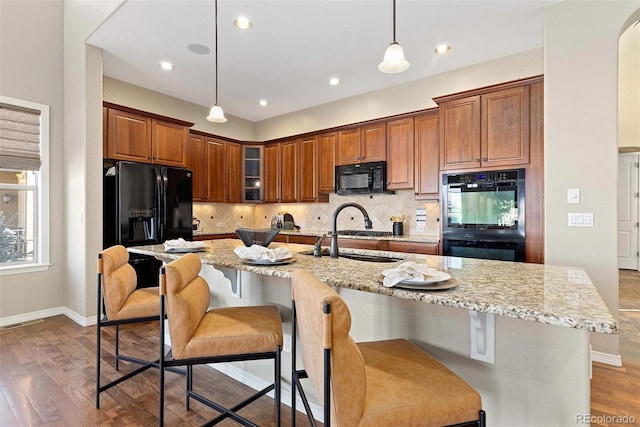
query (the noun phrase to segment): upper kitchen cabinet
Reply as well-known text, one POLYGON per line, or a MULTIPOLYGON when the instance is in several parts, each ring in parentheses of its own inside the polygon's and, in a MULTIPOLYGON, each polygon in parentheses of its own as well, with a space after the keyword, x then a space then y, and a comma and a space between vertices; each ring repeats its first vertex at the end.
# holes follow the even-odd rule
POLYGON ((338 132, 332 132, 319 135, 318 140, 318 192, 324 194, 333 193, 335 190, 335 170, 337 151, 338 132))
POLYGON ((434 109, 433 111, 426 114, 415 117, 415 130, 414 134, 415 150, 415 199, 439 199, 439 192, 440 188, 439 179, 439 117, 438 110, 434 109))
POLYGON ((316 202, 318 195, 318 136, 312 136, 310 137, 302 138, 299 142, 299 193, 298 202, 316 202))
POLYGON ((511 83, 493 87, 489 90, 480 90, 433 99, 439 104, 440 150, 440 169, 444 170, 521 165, 529 163, 529 131, 530 109, 529 85, 511 83))
POLYGON ((342 130, 338 132, 338 159, 337 164, 341 165, 348 164, 352 164, 386 160, 386 123, 381 123, 350 129, 342 130))
POLYGON ((243 202, 262 202, 262 185, 263 175, 262 166, 263 146, 245 146, 242 147, 243 151, 243 157, 244 161, 243 166, 244 191, 243 202))
MULTIPOLYGON (((244 200, 242 196, 243 190, 242 166, 243 155, 242 144, 226 141, 225 146, 226 162, 224 163, 226 167, 227 189, 227 194, 226 201, 229 203, 240 203, 244 200)), ((208 166, 211 168, 219 167, 220 163, 208 166)))
POLYGON ((116 108, 105 103, 107 107, 106 138, 106 157, 111 159, 185 167, 188 161, 189 127, 194 124, 162 117, 126 108, 116 108))
POLYGON ((281 201, 284 203, 298 202, 299 169, 299 139, 281 142, 281 184, 282 192, 281 201))
POLYGON ((225 141, 220 140, 209 137, 205 137, 205 165, 206 171, 204 175, 206 186, 206 198, 204 201, 212 203, 223 203, 227 201, 227 181, 226 152, 225 141))
POLYGON ((281 168, 281 148, 280 143, 269 143, 264 145, 264 169, 263 192, 264 203, 278 203, 282 201, 281 168))
POLYGON ((192 170, 192 183, 193 201, 206 201, 208 194, 207 195, 206 178, 206 147, 205 136, 191 133, 189 136, 188 151, 188 159, 187 168, 192 170))
POLYGON ((414 117, 388 121, 386 125, 387 131, 387 189, 392 190, 414 188, 414 117))

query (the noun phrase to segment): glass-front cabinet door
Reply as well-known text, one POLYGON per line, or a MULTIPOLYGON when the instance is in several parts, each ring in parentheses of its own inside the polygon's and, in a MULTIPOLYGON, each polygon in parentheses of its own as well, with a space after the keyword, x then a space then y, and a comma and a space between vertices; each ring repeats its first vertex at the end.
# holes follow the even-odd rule
POLYGON ((244 202, 260 202, 263 200, 262 193, 262 185, 261 187, 263 173, 262 166, 263 147, 246 145, 247 146, 243 146, 244 161, 243 166, 244 188, 244 202))

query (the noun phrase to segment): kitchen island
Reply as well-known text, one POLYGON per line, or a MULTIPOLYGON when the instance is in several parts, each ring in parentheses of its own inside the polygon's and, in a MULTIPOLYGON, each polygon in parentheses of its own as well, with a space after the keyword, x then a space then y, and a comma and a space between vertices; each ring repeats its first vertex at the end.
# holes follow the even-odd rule
MULTIPOLYGON (((213 305, 246 305, 272 303, 280 306, 286 334, 290 332, 290 279, 292 271, 299 268, 310 271, 321 280, 335 287, 349 305, 352 315, 352 336, 357 341, 404 337, 422 347, 480 391, 490 424, 507 426, 532 425, 558 426, 575 425, 577 415, 590 413, 590 362, 589 333, 617 333, 618 326, 585 272, 578 268, 436 256, 392 253, 385 254, 426 263, 432 268, 449 273, 458 284, 455 288, 439 291, 408 290, 381 286, 382 271, 402 263, 372 263, 343 258, 313 257, 311 246, 273 243, 271 247, 286 246, 295 254, 295 262, 278 266, 254 266, 243 263, 232 250, 242 242, 234 239, 207 241, 207 251, 198 253, 205 266, 202 273, 211 285, 213 305), (480 339, 485 340, 495 321, 495 344, 483 362, 472 357, 475 347, 471 342, 474 319, 481 322, 480 339)), ((255 387, 262 385, 261 369, 240 363, 227 368, 227 373, 255 387)), ((154 255, 166 262, 182 255, 165 253, 162 245, 128 248, 132 252, 154 255)), ((284 353, 283 372, 288 371, 289 355, 284 353)), ((341 252, 373 253, 365 250, 342 249, 341 252)), ((288 388, 289 375, 285 375, 284 390, 288 388)))

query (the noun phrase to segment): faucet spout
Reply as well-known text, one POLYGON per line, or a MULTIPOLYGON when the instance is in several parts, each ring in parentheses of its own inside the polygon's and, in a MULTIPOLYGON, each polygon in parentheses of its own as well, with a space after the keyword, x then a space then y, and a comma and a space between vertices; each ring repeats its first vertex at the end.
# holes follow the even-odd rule
POLYGON ((331 241, 330 248, 330 257, 334 258, 338 258, 339 254, 338 242, 337 227, 337 218, 339 213, 344 209, 348 207, 354 207, 360 210, 364 217, 364 224, 366 229, 372 229, 372 223, 367 212, 365 208, 359 204, 350 202, 341 205, 337 208, 333 214, 332 219, 331 241))

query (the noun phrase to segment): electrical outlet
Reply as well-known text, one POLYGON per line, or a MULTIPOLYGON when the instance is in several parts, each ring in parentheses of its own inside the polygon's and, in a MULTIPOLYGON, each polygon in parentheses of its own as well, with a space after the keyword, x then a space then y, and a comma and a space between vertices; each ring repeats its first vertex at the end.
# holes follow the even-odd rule
POLYGON ((283 334, 283 351, 287 353, 291 353, 292 347, 291 349, 292 345, 291 335, 287 334, 283 334))

